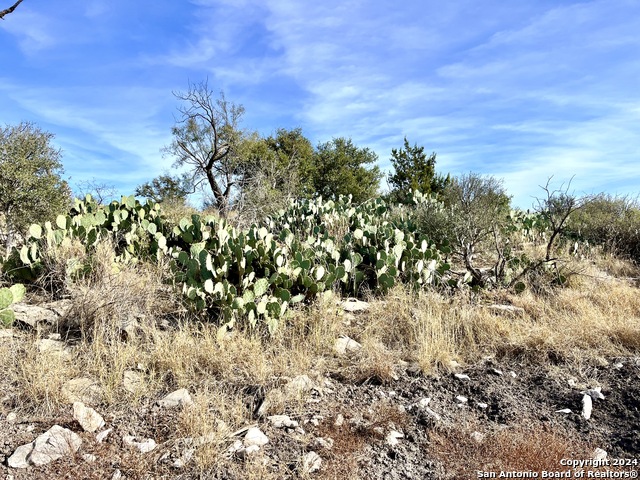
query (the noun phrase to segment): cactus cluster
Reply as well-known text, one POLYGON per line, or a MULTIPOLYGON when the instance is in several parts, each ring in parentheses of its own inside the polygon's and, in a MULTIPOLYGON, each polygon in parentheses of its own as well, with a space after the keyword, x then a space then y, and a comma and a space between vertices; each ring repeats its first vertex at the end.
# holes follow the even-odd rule
MULTIPOLYGON (((241 232, 218 217, 197 215, 181 219, 173 228, 165 220, 158 205, 153 203, 141 204, 132 197, 122 197, 122 201, 100 206, 88 196, 83 200, 77 200, 68 215, 59 215, 54 224, 31 225, 28 240, 18 254, 24 268, 33 270, 38 266, 41 249, 78 239, 89 251, 102 239, 109 237, 114 240, 116 261, 133 262, 143 258, 168 258, 176 281, 190 306, 228 325, 243 317, 253 325, 262 320, 272 332, 290 305, 301 302, 329 290, 337 290, 356 296, 364 290, 384 293, 400 281, 417 288, 442 282, 450 265, 444 261, 448 252, 447 245, 434 245, 411 224, 410 216, 392 217, 384 201, 380 198, 357 206, 347 197, 326 201, 321 198, 291 202, 288 208, 241 232)), ((430 201, 428 197, 416 195, 415 202, 430 201)))

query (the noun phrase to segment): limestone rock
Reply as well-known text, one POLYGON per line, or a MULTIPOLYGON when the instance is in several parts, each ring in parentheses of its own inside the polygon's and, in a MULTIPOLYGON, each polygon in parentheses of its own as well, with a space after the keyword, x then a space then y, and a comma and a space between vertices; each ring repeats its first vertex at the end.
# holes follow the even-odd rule
POLYGON ((127 445, 137 449, 142 453, 147 453, 155 449, 157 446, 156 442, 152 439, 146 439, 139 441, 136 437, 128 435, 123 437, 123 442, 127 445))
POLYGON ((32 443, 20 446, 8 460, 8 465, 13 468, 25 468, 31 465, 44 465, 70 454, 77 452, 81 445, 82 441, 80 437, 75 433, 58 425, 55 425, 46 432, 36 438, 32 443))
POLYGON ((352 298, 350 298, 343 302, 342 303, 342 307, 344 311, 351 312, 355 312, 364 311, 369 308, 369 303, 352 298))
POLYGON ((268 437, 257 427, 252 427, 247 430, 244 439, 243 444, 245 448, 254 445, 260 447, 268 443, 269 441, 268 437))
POLYGON ((135 394, 141 390, 144 386, 144 376, 140 373, 136 371, 132 370, 126 370, 123 375, 123 387, 130 393, 135 394))
POLYGON ((299 426, 298 422, 290 419, 289 415, 274 415, 272 416, 266 417, 275 428, 295 428, 299 426))
POLYGON ((179 389, 167 395, 162 399, 157 402, 159 406, 167 408, 171 408, 183 406, 189 406, 194 404, 189 393, 186 389, 179 389))
POLYGON ((70 403, 80 402, 91 405, 95 405, 101 402, 103 395, 103 391, 96 381, 86 377, 80 377, 67 381, 62 387, 62 393, 66 400, 70 403))
POLYGON ((404 438, 404 434, 395 430, 391 430, 387 435, 385 439, 386 443, 390 446, 394 446, 398 444, 400 439, 404 438))
POLYGON ((361 344, 347 336, 340 336, 335 342, 334 347, 334 351, 342 356, 348 352, 356 352, 362 349, 362 345, 361 344))
POLYGON ((55 325, 59 320, 65 316, 69 309, 71 304, 68 300, 57 301, 43 306, 30 305, 19 303, 12 305, 12 309, 15 314, 16 321, 35 329, 40 324, 55 325))
POLYGON ((73 407, 73 414, 74 418, 80 424, 84 431, 90 432, 94 432, 105 424, 103 417, 90 407, 86 407, 83 402, 74 402, 73 407))
POLYGON ((303 456, 302 461, 302 471, 306 474, 310 474, 320 470, 322 464, 322 460, 320 456, 314 451, 310 451, 303 456))
POLYGON ((586 420, 589 420, 591 416, 592 410, 592 399, 590 395, 586 394, 584 394, 582 401, 583 406, 582 415, 586 420))
POLYGON ((108 436, 112 431, 112 429, 110 428, 101 432, 96 435, 96 439, 97 443, 102 443, 108 436))
POLYGON ((461 374, 457 373, 453 375, 458 379, 461 380, 470 380, 470 377, 468 375, 464 374, 461 374))

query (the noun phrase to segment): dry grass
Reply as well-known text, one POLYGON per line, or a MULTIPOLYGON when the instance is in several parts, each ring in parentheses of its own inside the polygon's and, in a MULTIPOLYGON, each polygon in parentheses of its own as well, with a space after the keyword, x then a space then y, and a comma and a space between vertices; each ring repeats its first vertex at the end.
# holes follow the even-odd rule
POLYGON ((485 433, 482 441, 478 442, 472 437, 473 429, 465 428, 457 428, 432 432, 427 452, 430 457, 440 460, 449 479, 461 479, 478 478, 475 472, 493 472, 497 475, 501 472, 547 472, 565 471, 569 468, 560 464, 561 459, 580 459, 591 458, 593 450, 591 446, 583 444, 572 438, 566 433, 559 429, 553 431, 538 427, 534 428, 522 426, 506 428, 493 432, 485 433))
MULTIPOLYGON (((640 297, 632 283, 602 275, 598 265, 584 266, 588 274, 548 295, 497 292, 473 296, 464 292, 448 295, 428 291, 417 296, 397 287, 384 299, 372 301, 369 310, 348 321, 331 297, 304 310, 294 311, 274 336, 269 337, 261 330, 239 329, 221 337, 215 325, 198 323, 181 314, 178 300, 162 282, 163 271, 148 266, 115 264, 107 246, 92 259, 93 273, 70 288, 72 311, 58 328, 71 349, 68 355, 42 352, 35 346, 39 333, 24 341, 0 341, 0 361, 17 408, 52 415, 66 408, 60 389, 67 380, 83 375, 96 380, 104 391, 101 412, 124 411, 149 403, 172 390, 185 387, 192 393, 196 404, 180 413, 173 438, 210 436, 208 441, 197 447, 194 456, 198 472, 204 479, 228 467, 229 478, 283 478, 257 458, 238 465, 226 456, 233 431, 255 422, 254 411, 268 392, 282 393, 287 380, 303 373, 314 379, 335 376, 358 382, 390 383, 400 361, 417 362, 425 373, 448 368, 450 360, 471 363, 484 356, 519 357, 546 364, 550 358, 583 365, 601 357, 635 354, 640 350, 640 297), (364 345, 361 351, 345 356, 336 355, 332 348, 338 335, 347 334, 364 345), (143 380, 133 394, 122 387, 126 371, 136 371, 143 380), (523 309, 523 314, 495 313, 486 306, 492 303, 508 303, 523 309), (164 317, 172 320, 172 328, 160 328, 156 321, 164 317)), ((428 455, 434 455, 455 472, 495 469, 557 469, 557 459, 591 451, 556 431, 516 429, 488 433, 487 441, 480 445, 470 439, 468 430, 435 432, 428 455)), ((371 432, 330 427, 324 432, 336 441, 323 470, 324 478, 340 478, 357 470, 357 457, 371 439, 371 432)), ((308 406, 299 398, 273 395, 275 402, 272 413, 302 414, 308 406)), ((131 478, 143 477, 148 463, 136 464, 133 458, 124 462, 131 478)), ((401 423, 389 410, 374 415, 401 423)))

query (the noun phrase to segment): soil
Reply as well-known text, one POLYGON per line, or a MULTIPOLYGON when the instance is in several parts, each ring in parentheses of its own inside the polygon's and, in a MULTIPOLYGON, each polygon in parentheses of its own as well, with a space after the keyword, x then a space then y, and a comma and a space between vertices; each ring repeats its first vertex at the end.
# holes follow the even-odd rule
MULTIPOLYGON (((530 363, 487 358, 476 364, 456 367, 453 371, 425 377, 414 365, 405 364, 396 368, 396 378, 383 383, 374 378, 356 383, 338 374, 330 378, 315 379, 317 386, 307 397, 303 407, 283 412, 299 423, 303 430, 277 429, 257 414, 257 408, 264 400, 266 388, 243 386, 247 408, 253 413, 255 422, 270 439, 253 461, 226 454, 225 461, 206 471, 197 471, 193 460, 182 469, 170 466, 185 447, 176 435, 179 411, 159 408, 152 399, 136 407, 117 412, 109 409, 103 412, 108 426, 114 430, 104 443, 97 445, 94 434, 85 433, 72 416, 72 406, 49 417, 35 417, 21 412, 13 394, 14 386, 0 376, 0 473, 0 479, 75 478, 112 478, 117 469, 127 478, 247 478, 246 469, 260 460, 261 471, 270 478, 323 478, 416 479, 477 478, 477 468, 483 467, 470 461, 475 449, 482 451, 482 442, 469 442, 469 434, 477 431, 490 440, 495 432, 525 427, 531 431, 559 432, 563 438, 583 447, 584 459, 590 458, 595 447, 605 450, 610 459, 640 459, 640 357, 602 359, 595 365, 570 366, 561 362, 530 363), (48 465, 21 470, 9 468, 6 461, 19 445, 31 442, 55 423, 72 430, 83 437, 83 446, 75 456, 55 461, 48 465), (146 455, 136 454, 121 443, 124 434, 155 439, 160 447, 146 455), (588 421, 582 415, 583 390, 599 386, 605 398, 593 400, 593 413, 588 421), (302 457, 312 449, 322 457, 322 469, 309 474, 302 471, 302 457), (433 439, 444 436, 459 447, 449 452, 433 439), (318 438, 331 439, 334 445, 330 449, 318 445, 318 438), (393 446, 387 438, 392 430, 402 435, 393 446), (93 454, 97 459, 89 464, 82 454, 93 454), (469 470, 451 467, 469 463, 469 470), (447 457, 462 452, 464 459, 447 457), (13 411, 18 418, 7 417, 13 411), (557 412, 569 408, 571 413, 557 412)), ((273 386, 282 385, 282 379, 274 379, 273 386)), ((637 472, 637 465, 631 465, 628 470, 637 472)), ((488 466, 494 459, 485 458, 488 466)))

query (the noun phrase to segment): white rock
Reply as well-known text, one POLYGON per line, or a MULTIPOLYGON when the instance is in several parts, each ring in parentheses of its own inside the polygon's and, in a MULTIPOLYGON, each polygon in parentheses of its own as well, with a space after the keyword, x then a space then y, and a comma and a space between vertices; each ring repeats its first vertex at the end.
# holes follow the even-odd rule
POLYGON ((582 402, 583 404, 582 415, 586 420, 590 419, 592 411, 592 399, 590 395, 585 394, 583 397, 582 402))
POLYGON ((485 435, 479 432, 475 431, 469 436, 477 443, 481 443, 484 441, 485 435))
POLYGON ((126 370, 123 375, 123 385, 124 389, 130 393, 135 394, 139 391, 144 387, 144 376, 140 373, 134 370, 126 370))
POLYGON ((596 448, 593 453, 593 459, 598 461, 602 461, 607 459, 608 455, 608 453, 604 450, 600 448, 596 448))
POLYGON ((393 430, 391 430, 387 435, 385 439, 386 443, 390 446, 394 446, 398 444, 399 443, 399 439, 404 438, 404 434, 400 432, 393 430))
POLYGON ((624 365, 622 363, 618 362, 619 363, 615 363, 614 366, 616 369, 620 369, 624 367, 624 365))
POLYGON ((458 374, 454 374, 455 378, 459 379, 460 380, 470 380, 470 377, 468 375, 464 374, 460 374, 456 373, 458 374))
POLYGON ((63 395, 69 403, 80 402, 90 405, 96 405, 101 402, 103 394, 103 390, 96 381, 86 377, 80 377, 68 381, 63 385, 61 390, 63 395))
POLYGON ((155 449, 157 446, 156 442, 152 439, 146 439, 139 442, 136 437, 128 435, 123 437, 123 442, 127 445, 137 449, 142 453, 147 453, 155 449))
POLYGON ((14 412, 10 412, 6 417, 5 419, 7 423, 12 423, 16 422, 17 418, 17 414, 14 412))
POLYGON ((96 439, 97 443, 102 443, 108 436, 112 431, 112 429, 110 428, 101 432, 96 435, 96 439))
POLYGON ((510 371, 509 374, 512 378, 517 378, 517 374, 513 371, 510 371))
POLYGON ((308 375, 298 375, 291 380, 285 385, 284 389, 287 396, 291 396, 298 397, 309 392, 316 387, 315 386, 314 383, 308 375))
POLYGON ((245 458, 256 453, 260 450, 260 446, 256 445, 249 445, 249 446, 240 449, 235 453, 241 458, 245 458))
POLYGON ((601 392, 601 387, 594 387, 594 388, 581 392, 581 393, 589 395, 592 399, 596 400, 597 399, 603 399, 605 398, 603 394, 601 392))
POLYGON ((482 409, 486 409, 488 408, 488 404, 480 402, 479 403, 478 401, 477 406, 482 409))
POLYGON ((310 474, 320 470, 322 463, 322 459, 315 451, 311 451, 303 456, 302 463, 302 471, 307 474, 310 474))
POLYGON ((488 307, 491 310, 498 312, 505 312, 515 314, 515 313, 520 314, 524 314, 524 309, 520 307, 516 307, 512 305, 504 305, 495 304, 488 307))
POLYGON ((503 375, 503 372, 501 370, 494 368, 493 367, 492 372, 495 374, 501 376, 503 375))
POLYGON ((429 404, 431 399, 429 397, 425 397, 421 399, 417 404, 420 408, 427 408, 429 404))
POLYGON ((104 418, 93 409, 85 406, 83 402, 74 402, 73 407, 73 417, 80 424, 84 431, 90 432, 94 432, 105 425, 104 418))
POLYGON ((314 448, 321 448, 326 449, 328 450, 332 448, 334 444, 334 440, 333 439, 329 437, 325 438, 321 437, 319 437, 314 440, 313 444, 312 444, 314 448))
POLYGON ((184 451, 180 457, 173 462, 172 466, 175 468, 184 468, 192 458, 195 453, 195 448, 189 448, 184 451))
POLYGON ((9 467, 14 468, 27 468, 29 465, 28 458, 33 450, 33 442, 18 447, 10 457, 8 458, 7 463, 9 467))
POLYGON ((37 344, 38 351, 43 354, 47 354, 56 355, 63 357, 69 356, 70 352, 69 349, 65 348, 65 343, 61 341, 57 340, 49 339, 41 339, 37 344))
POLYGON ((334 425, 337 427, 341 427, 344 423, 345 420, 343 415, 342 414, 338 414, 334 422, 334 425))
MULTIPOLYGON (((267 418, 275 428, 295 428, 299 426, 298 422, 290 419, 289 415, 275 415, 267 417, 267 418)), ((313 419, 316 423, 314 424, 318 425, 318 419, 313 419)))
POLYGON ((231 455, 235 454, 241 450, 243 449, 243 444, 241 440, 235 440, 233 443, 227 450, 231 455))
POLYGON ((440 420, 441 418, 441 416, 430 408, 426 406, 425 410, 429 415, 433 416, 436 420, 440 420))
POLYGON ((468 402, 468 398, 464 396, 460 395, 458 396, 456 396, 456 401, 460 403, 466 403, 468 402))
POLYGON ((36 438, 32 443, 20 446, 8 460, 7 463, 11 468, 25 468, 30 465, 44 465, 70 454, 74 453, 79 449, 82 442, 81 438, 73 432, 58 425, 55 425, 46 432, 36 438))
POLYGON ((243 443, 244 447, 246 448, 253 445, 262 446, 268 443, 269 441, 268 437, 257 427, 252 427, 247 430, 243 443))
POLYGON ((122 472, 118 469, 116 469, 113 474, 111 478, 111 480, 120 480, 124 477, 123 476, 122 472))
POLYGON ((361 344, 347 336, 342 336, 335 340, 334 351, 342 356, 348 352, 356 352, 362 349, 362 345, 361 344))
POLYGON ((556 409, 556 413, 559 413, 568 414, 572 413, 572 410, 568 408, 563 409, 557 410, 556 409))
POLYGON ((84 460, 88 463, 94 463, 96 460, 97 462, 97 456, 92 454, 86 454, 86 453, 82 455, 83 460, 84 460))
POLYGON ((350 312, 355 312, 364 311, 369 308, 369 303, 364 301, 357 300, 357 299, 350 298, 342 303, 343 310, 350 312))
POLYGON ((167 395, 162 399, 157 402, 159 406, 167 408, 171 408, 183 406, 189 406, 194 404, 189 393, 186 389, 183 388, 175 391, 167 395))

